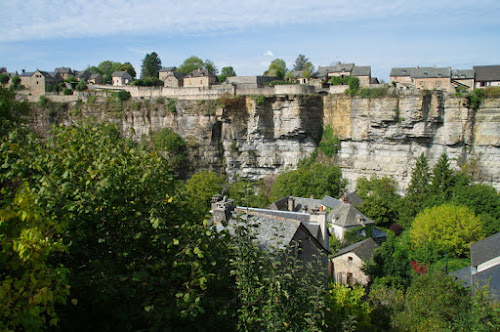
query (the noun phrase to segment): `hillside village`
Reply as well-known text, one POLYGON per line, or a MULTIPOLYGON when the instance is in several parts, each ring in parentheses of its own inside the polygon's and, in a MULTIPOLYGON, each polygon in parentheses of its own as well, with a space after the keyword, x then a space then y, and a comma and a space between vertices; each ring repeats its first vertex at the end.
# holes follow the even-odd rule
MULTIPOLYGON (((315 72, 301 71, 292 71, 285 80, 272 76, 230 76, 220 83, 216 75, 205 68, 198 68, 187 74, 179 72, 175 66, 161 68, 158 73, 158 79, 161 84, 152 87, 134 86, 135 78, 127 71, 114 71, 108 82, 103 82, 103 77, 98 73, 92 73, 89 69, 77 71, 67 67, 59 67, 52 71, 36 70, 32 72, 10 72, 5 68, 0 68, 0 73, 9 76, 11 85, 12 78, 17 76, 28 97, 37 97, 41 95, 59 95, 61 91, 54 93, 52 87, 65 82, 65 88, 72 91, 64 94, 78 94, 75 88, 78 83, 85 86, 85 91, 120 90, 127 90, 132 97, 149 98, 161 96, 167 97, 200 96, 216 98, 225 93, 236 95, 261 94, 265 95, 282 94, 309 94, 313 93, 328 94, 344 93, 348 86, 343 80, 348 77, 358 78, 360 88, 372 88, 382 86, 377 78, 371 76, 371 66, 359 66, 353 63, 338 63, 334 65, 319 66, 315 72)), ((437 90, 450 93, 458 90, 465 91, 472 89, 494 86, 500 86, 500 65, 489 65, 487 66, 475 66, 471 69, 453 69, 449 67, 404 67, 392 68, 389 77, 390 84, 399 91, 414 90, 437 90)))

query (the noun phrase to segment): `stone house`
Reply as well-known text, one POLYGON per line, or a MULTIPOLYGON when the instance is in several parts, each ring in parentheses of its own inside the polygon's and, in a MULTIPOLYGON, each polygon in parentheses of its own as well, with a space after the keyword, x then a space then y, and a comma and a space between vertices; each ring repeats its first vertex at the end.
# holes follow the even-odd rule
POLYGON ((336 65, 330 66, 319 67, 316 75, 314 76, 322 80, 326 80, 327 81, 335 77, 345 78, 349 76, 353 76, 358 78, 360 82, 360 87, 369 87, 371 80, 371 66, 357 66, 353 63, 342 63, 338 62, 336 65))
POLYGON ((475 76, 475 87, 480 88, 494 86, 500 86, 500 65, 490 65, 488 66, 474 66, 473 68, 475 76))
POLYGON ((209 87, 217 82, 217 77, 206 68, 196 69, 191 72, 184 77, 183 82, 183 87, 209 87))
POLYGON ((82 71, 78 71, 74 76, 77 81, 84 80, 82 81, 87 82, 91 74, 89 70, 84 70, 82 71))
POLYGON ((159 71, 159 79, 163 81, 164 81, 166 77, 172 74, 176 71, 177 67, 173 66, 171 67, 162 67, 159 71))
POLYGON ((460 270, 450 273, 459 279, 461 279, 465 286, 477 289, 487 285, 489 286, 490 296, 500 302, 500 232, 497 233, 486 238, 471 245, 470 249, 471 265, 460 270))
POLYGON ((278 79, 274 76, 231 76, 226 78, 226 84, 231 84, 243 89, 248 88, 257 88, 262 87, 266 83, 273 81, 278 79))
POLYGON ((102 84, 102 76, 100 74, 96 73, 97 74, 93 74, 88 78, 88 82, 92 84, 102 84))
POLYGON ((451 84, 453 85, 455 89, 460 88, 466 89, 466 90, 475 88, 474 87, 474 70, 472 69, 453 69, 451 73, 451 84))
POLYGON ((133 77, 126 71, 118 71, 112 73, 112 85, 115 86, 124 86, 128 84, 133 81, 133 77))
POLYGON ((234 236, 236 227, 243 226, 253 226, 248 228, 254 237, 257 244, 261 247, 272 252, 279 250, 292 245, 298 250, 297 255, 304 263, 315 261, 318 253, 326 276, 329 266, 328 256, 329 238, 329 234, 326 221, 326 214, 311 215, 304 213, 242 207, 237 207, 232 204, 234 200, 228 200, 219 195, 212 197, 212 207, 211 211, 212 217, 211 222, 220 231, 227 228, 234 236))
POLYGON ((455 88, 451 81, 451 68, 421 67, 417 67, 413 68, 409 67, 403 68, 391 68, 390 81, 394 84, 393 82, 402 84, 399 88, 407 87, 425 90, 442 90, 447 92, 451 92, 455 91, 455 88))
POLYGON ((351 245, 342 249, 336 253, 332 257, 335 281, 349 286, 353 286, 356 284, 367 286, 369 282, 369 276, 366 275, 362 269, 365 262, 369 261, 373 255, 373 251, 380 246, 372 239, 370 238, 351 245))
POLYGON ((164 87, 183 87, 184 85, 184 77, 187 76, 183 73, 177 72, 173 72, 166 76, 162 79, 164 83, 164 87))
POLYGON ((21 75, 19 75, 21 81, 20 82, 25 88, 30 89, 32 95, 45 95, 46 84, 54 84, 58 83, 61 79, 57 72, 50 73, 46 71, 41 71, 37 69, 35 72, 27 72, 23 71, 21 75))
POLYGON ((70 76, 75 74, 73 70, 71 68, 67 67, 59 67, 55 69, 55 73, 56 71, 62 78, 64 80, 68 79, 69 77, 70 76))
POLYGON ((21 73, 20 75, 19 73, 20 83, 20 84, 26 88, 30 88, 31 84, 31 76, 35 73, 33 72, 27 72, 23 69, 21 73))

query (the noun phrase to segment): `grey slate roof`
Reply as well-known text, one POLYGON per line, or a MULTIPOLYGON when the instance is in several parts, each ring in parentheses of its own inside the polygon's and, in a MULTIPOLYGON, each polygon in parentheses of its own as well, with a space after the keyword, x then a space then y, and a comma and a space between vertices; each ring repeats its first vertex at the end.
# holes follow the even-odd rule
POLYGON ((19 77, 30 77, 35 73, 33 72, 22 72, 20 75, 19 73, 19 77))
POLYGON ((452 79, 474 79, 474 70, 472 69, 453 69, 451 74, 452 79))
POLYGON ((346 197, 348 203, 357 207, 363 203, 363 199, 362 198, 358 196, 356 192, 352 192, 344 196, 346 197))
POLYGON ((343 204, 341 201, 328 195, 325 195, 321 201, 321 204, 327 207, 333 208, 335 207, 343 204))
POLYGON ((335 207, 329 214, 329 220, 331 220, 334 225, 345 227, 349 227, 364 226, 375 223, 360 212, 353 206, 349 204, 342 203, 341 205, 335 207))
POLYGON ((179 80, 183 79, 186 75, 186 74, 179 72, 173 72, 173 73, 168 75, 167 77, 173 76, 177 79, 179 80))
POLYGON ((89 78, 90 79, 95 79, 101 77, 101 75, 97 73, 96 74, 92 74, 89 78))
POLYGON ((351 74, 353 76, 371 76, 371 66, 354 66, 354 67, 351 74))
POLYGON ((471 250, 470 248, 471 256, 471 263, 474 268, 481 264, 492 259, 500 256, 500 232, 497 233, 471 245, 471 250))
POLYGON ((194 70, 190 73, 185 76, 186 78, 197 77, 211 76, 215 76, 213 73, 209 72, 209 70, 205 68, 201 68, 203 69, 196 69, 194 70))
POLYGON ((130 76, 128 77, 132 78, 130 74, 126 71, 117 71, 112 73, 112 77, 119 77, 130 76))
POLYGON ((162 67, 159 71, 161 72, 170 71, 174 71, 178 68, 174 66, 170 66, 172 67, 162 67))
POLYGON ((451 70, 450 68, 446 68, 424 67, 420 67, 418 68, 412 68, 410 71, 410 76, 417 79, 420 78, 433 78, 450 77, 451 75, 451 70))
POLYGON ((317 76, 319 77, 323 77, 327 75, 328 73, 343 72, 352 72, 354 65, 353 63, 347 64, 338 63, 338 64, 330 66, 319 66, 317 72, 317 76))
POLYGON ((500 65, 491 65, 489 66, 474 66, 473 69, 475 73, 475 80, 479 82, 490 81, 500 81, 500 65))
POLYGON ((352 253, 356 254, 359 258, 365 262, 371 259, 374 249, 378 248, 379 246, 372 238, 368 238, 342 249, 333 255, 333 258, 338 257, 347 253, 352 253))
POLYGON ((71 74, 74 72, 70 69, 72 68, 66 67, 59 67, 55 69, 55 71, 61 74, 71 74))
POLYGON ((390 74, 390 76, 410 76, 410 72, 412 68, 413 69, 412 67, 400 67, 398 68, 392 68, 390 74))
POLYGON ((328 252, 328 248, 324 248, 317 238, 320 233, 319 226, 317 230, 315 225, 306 225, 309 220, 309 215, 302 213, 263 209, 240 207, 236 207, 233 213, 239 215, 242 221, 235 218, 231 218, 228 223, 229 232, 234 232, 235 227, 242 225, 245 223, 252 226, 253 234, 260 245, 269 250, 278 249, 288 246, 300 227, 317 246, 320 251, 328 252))

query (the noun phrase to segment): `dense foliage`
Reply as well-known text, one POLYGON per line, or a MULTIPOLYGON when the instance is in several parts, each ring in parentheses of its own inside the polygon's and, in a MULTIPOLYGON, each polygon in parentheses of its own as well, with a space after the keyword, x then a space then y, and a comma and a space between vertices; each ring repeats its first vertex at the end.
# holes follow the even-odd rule
POLYGON ((161 69, 161 60, 156 52, 152 52, 152 53, 146 55, 143 61, 141 69, 141 77, 142 79, 149 78, 158 78, 160 69, 161 69))

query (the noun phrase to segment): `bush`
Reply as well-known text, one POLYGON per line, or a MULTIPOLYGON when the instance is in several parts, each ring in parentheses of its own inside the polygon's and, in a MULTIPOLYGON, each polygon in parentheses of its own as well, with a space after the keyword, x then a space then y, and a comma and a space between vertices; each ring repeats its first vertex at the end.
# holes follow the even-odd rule
POLYGON ((72 95, 73 93, 73 91, 71 89, 67 88, 66 87, 63 91, 63 94, 66 95, 72 95))
POLYGON ((126 101, 130 99, 131 97, 131 96, 130 92, 124 90, 120 90, 117 94, 117 98, 121 101, 126 101))
POLYGON ((333 128, 329 125, 327 125, 322 134, 321 140, 319 144, 319 148, 323 153, 326 157, 332 158, 336 156, 341 147, 341 142, 337 135, 334 134, 333 128))
POLYGON ((389 88, 387 87, 380 87, 376 88, 361 88, 358 94, 360 97, 365 98, 378 98, 385 97, 387 94, 389 88))

